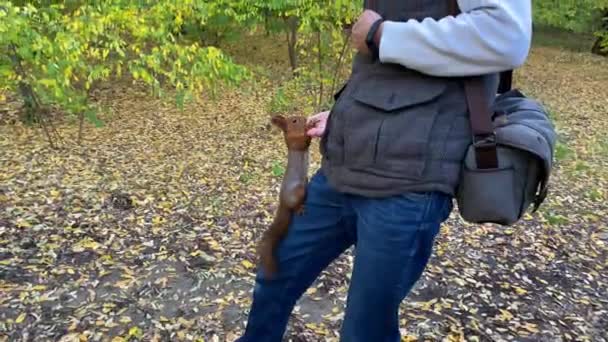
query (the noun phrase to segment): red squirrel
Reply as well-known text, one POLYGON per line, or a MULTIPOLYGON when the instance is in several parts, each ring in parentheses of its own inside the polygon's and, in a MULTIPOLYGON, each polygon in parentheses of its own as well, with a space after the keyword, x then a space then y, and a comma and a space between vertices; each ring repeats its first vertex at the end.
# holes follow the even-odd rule
POLYGON ((304 204, 306 196, 306 189, 308 182, 309 150, 311 139, 306 132, 310 128, 305 117, 299 116, 284 117, 280 115, 272 116, 271 122, 282 130, 288 151, 286 172, 283 177, 280 190, 278 207, 273 222, 265 232, 258 247, 258 251, 261 265, 268 277, 273 277, 279 269, 275 254, 278 243, 285 237, 293 213, 300 215, 304 214, 304 204))

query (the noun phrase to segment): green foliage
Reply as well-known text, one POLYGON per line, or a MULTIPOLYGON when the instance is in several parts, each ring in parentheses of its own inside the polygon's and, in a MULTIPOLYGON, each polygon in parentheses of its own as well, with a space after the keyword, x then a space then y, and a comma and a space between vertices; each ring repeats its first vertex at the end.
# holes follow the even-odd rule
POLYGON ((273 176, 278 177, 284 175, 285 171, 286 171, 282 163, 278 161, 274 161, 276 162, 273 162, 271 172, 273 176))
POLYGON ((543 24, 562 28, 576 32, 588 32, 596 30, 601 27, 601 10, 608 8, 608 1, 604 0, 538 0, 533 2, 533 10, 535 22, 543 24))
POLYGON ((222 83, 234 85, 248 77, 247 70, 235 64, 217 48, 203 46, 196 42, 183 42, 175 38, 184 20, 195 20, 204 25, 218 7, 205 2, 188 0, 170 1, 132 1, 108 0, 96 2, 70 2, 69 6, 62 3, 52 4, 40 1, 19 6, 7 1, 0 1, 0 90, 30 89, 35 99, 34 106, 56 105, 69 114, 81 116, 96 124, 100 122, 95 113, 95 108, 89 101, 89 93, 96 84, 127 73, 134 79, 152 87, 156 95, 163 95, 162 89, 168 86, 175 89, 178 104, 206 90, 213 91, 222 83))
POLYGON ((573 153, 572 149, 570 148, 565 144, 560 141, 558 141, 556 145, 555 155, 555 159, 558 161, 562 161, 570 157, 573 153))
POLYGON ((570 221, 566 216, 552 212, 548 212, 543 215, 544 217, 551 226, 555 226, 567 224, 570 221))
MULTIPOLYGON (((347 50, 347 38, 342 27, 352 23, 360 11, 360 4, 350 0, 220 0, 216 1, 174 0, 154 1, 150 0, 56 1, 0 1, 0 90, 19 91, 29 108, 38 113, 44 107, 54 106, 69 115, 85 119, 98 126, 102 124, 96 114, 97 109, 89 99, 90 92, 100 83, 123 77, 127 77, 149 86, 155 95, 163 97, 169 88, 180 108, 187 101, 204 92, 214 93, 221 84, 236 85, 252 75, 243 67, 236 64, 218 48, 222 40, 240 38, 242 33, 263 25, 267 31, 287 35, 289 43, 291 64, 298 77, 295 81, 296 89, 305 90, 318 108, 328 104, 347 50), (298 57, 313 63, 298 65, 298 57)), ((272 104, 279 110, 300 105, 286 99, 289 103, 272 104)))
POLYGON ((286 97, 284 88, 280 87, 275 94, 272 99, 269 105, 269 111, 271 114, 275 114, 284 112, 289 111, 290 102, 286 97))
POLYGON ((595 35, 597 39, 596 43, 593 48, 593 52, 599 54, 604 55, 608 55, 608 14, 606 18, 605 17, 606 22, 606 26, 607 27, 602 30, 596 32, 595 35))
POLYGON ((279 30, 284 31, 287 39, 292 68, 296 77, 288 82, 280 89, 276 99, 271 105, 273 112, 280 106, 286 110, 293 110, 298 107, 300 112, 314 110, 320 110, 330 105, 332 97, 347 60, 347 53, 351 51, 348 44, 349 36, 344 34, 344 27, 353 23, 361 10, 361 4, 350 0, 323 0, 283 1, 275 0, 260 3, 259 8, 263 16, 270 19, 264 22, 268 31, 275 32, 279 30), (300 59, 305 63, 297 63, 300 59))
POLYGON ((594 52, 599 53, 608 53, 608 0, 538 0, 533 2, 534 21, 539 24, 562 28, 571 31, 579 33, 587 33, 592 32, 598 39, 596 44, 593 48, 594 52))

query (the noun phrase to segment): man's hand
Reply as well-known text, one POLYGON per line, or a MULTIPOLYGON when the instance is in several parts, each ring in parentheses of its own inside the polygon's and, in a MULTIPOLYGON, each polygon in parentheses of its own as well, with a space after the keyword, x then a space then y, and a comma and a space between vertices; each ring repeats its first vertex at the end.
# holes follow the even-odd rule
MULTIPOLYGON (((352 29, 352 34, 351 38, 353 47, 357 49, 360 52, 366 54, 370 54, 369 50, 366 43, 366 38, 369 31, 373 23, 379 19, 381 19, 380 15, 372 10, 366 9, 357 20, 352 29)), ((374 40, 378 45, 381 37, 383 25, 382 23, 376 32, 374 40)))
POLYGON ((307 126, 310 127, 306 134, 312 137, 321 137, 325 131, 328 118, 330 111, 324 111, 326 112, 321 112, 312 116, 307 119, 307 126))

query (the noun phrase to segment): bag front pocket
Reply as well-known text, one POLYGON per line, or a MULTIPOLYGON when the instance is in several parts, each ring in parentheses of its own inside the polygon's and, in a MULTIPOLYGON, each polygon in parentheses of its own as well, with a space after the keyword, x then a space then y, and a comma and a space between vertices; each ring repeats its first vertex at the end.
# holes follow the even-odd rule
POLYGON ((424 78, 400 77, 396 74, 383 77, 373 76, 359 81, 357 86, 344 100, 350 104, 344 106, 346 121, 344 134, 345 146, 344 162, 354 168, 373 168, 375 172, 383 173, 386 177, 411 178, 419 178, 424 171, 428 154, 430 134, 438 112, 438 106, 434 100, 442 94, 446 87, 442 81, 424 78))
POLYGON ((512 224, 520 217, 520 209, 515 193, 516 189, 515 184, 515 169, 511 166, 485 170, 486 169, 472 169, 465 165, 463 169, 461 181, 457 195, 457 200, 461 216, 466 220, 472 222, 484 222, 502 224, 512 224))

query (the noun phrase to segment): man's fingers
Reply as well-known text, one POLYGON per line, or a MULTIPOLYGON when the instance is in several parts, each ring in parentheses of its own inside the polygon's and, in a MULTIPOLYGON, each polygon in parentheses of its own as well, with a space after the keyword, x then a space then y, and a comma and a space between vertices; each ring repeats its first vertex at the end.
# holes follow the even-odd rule
POLYGON ((311 116, 307 118, 307 123, 311 124, 315 124, 318 122, 325 116, 330 112, 328 111, 324 111, 311 116))
POLYGON ((307 118, 307 125, 312 126, 310 125, 314 125, 319 122, 320 118, 319 118, 318 114, 307 118))
POLYGON ((325 129, 324 125, 320 125, 322 126, 311 128, 311 129, 307 131, 307 135, 315 137, 320 137, 323 133, 325 129))
POLYGON ((316 114, 312 116, 307 119, 307 128, 308 126, 307 135, 313 137, 320 137, 324 133, 326 125, 327 118, 329 113, 328 111, 316 114))

